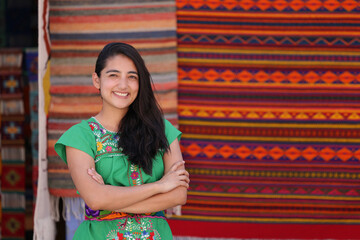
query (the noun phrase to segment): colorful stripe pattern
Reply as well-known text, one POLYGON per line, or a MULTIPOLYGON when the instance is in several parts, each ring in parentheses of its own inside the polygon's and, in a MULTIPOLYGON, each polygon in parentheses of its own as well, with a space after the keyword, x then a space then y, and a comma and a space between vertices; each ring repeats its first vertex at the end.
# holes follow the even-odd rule
MULTIPOLYGON (((360 218, 360 94, 360 33, 360 4, 356 1, 301 1, 297 0, 277 1, 265 0, 231 1, 203 1, 177 0, 179 83, 179 125, 183 134, 181 145, 187 168, 191 175, 191 185, 187 204, 183 207, 181 219, 205 221, 221 221, 242 223, 313 224, 360 224, 360 218)), ((289 233, 288 238, 296 238, 296 232, 289 233)), ((254 237, 268 237, 260 234, 254 237)))
POLYGON ((22 64, 23 54, 20 49, 4 49, 0 51, 0 110, 1 130, 0 134, 1 138, 0 145, 1 152, 0 163, 1 187, 1 239, 24 239, 25 235, 25 127, 24 88, 22 72, 22 64))
POLYGON ((96 89, 92 85, 91 75, 94 70, 96 58, 103 46, 110 42, 119 41, 131 44, 139 50, 143 57, 154 81, 157 98, 164 111, 166 118, 177 126, 177 72, 176 49, 176 9, 175 2, 156 0, 158 1, 113 1, 89 0, 85 1, 63 0, 50 0, 50 12, 51 64, 51 103, 49 112, 48 127, 49 184, 51 194, 58 196, 77 196, 66 166, 55 153, 53 146, 63 132, 73 125, 96 114, 101 108, 101 100, 96 89))

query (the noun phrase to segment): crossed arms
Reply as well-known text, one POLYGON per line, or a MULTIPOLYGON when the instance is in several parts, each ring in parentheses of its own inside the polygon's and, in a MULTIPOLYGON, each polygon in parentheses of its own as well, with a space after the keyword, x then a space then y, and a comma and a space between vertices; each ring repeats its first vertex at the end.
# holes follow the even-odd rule
POLYGON ((105 185, 100 175, 96 173, 94 159, 86 153, 71 147, 66 147, 67 161, 71 176, 75 185, 81 196, 89 207, 94 210, 106 210, 133 213, 137 214, 160 211, 179 205, 185 204, 187 199, 187 190, 189 186, 189 174, 185 169, 178 141, 176 138, 170 145, 170 151, 164 154, 163 158, 164 164, 164 176, 158 181, 137 186, 126 187, 105 185))

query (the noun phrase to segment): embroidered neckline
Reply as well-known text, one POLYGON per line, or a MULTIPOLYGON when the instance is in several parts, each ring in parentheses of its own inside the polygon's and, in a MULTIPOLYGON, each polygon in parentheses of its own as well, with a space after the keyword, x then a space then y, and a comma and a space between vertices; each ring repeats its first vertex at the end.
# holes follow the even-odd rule
POLYGON ((117 132, 111 131, 105 128, 100 122, 100 121, 97 120, 95 116, 90 117, 92 118, 104 129, 108 132, 117 134, 117 132))

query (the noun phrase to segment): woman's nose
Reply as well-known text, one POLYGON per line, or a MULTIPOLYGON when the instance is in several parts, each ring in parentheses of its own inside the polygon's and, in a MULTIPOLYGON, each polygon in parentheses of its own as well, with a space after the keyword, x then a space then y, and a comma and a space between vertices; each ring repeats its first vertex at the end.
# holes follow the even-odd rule
POLYGON ((127 86, 127 82, 128 84, 126 76, 122 76, 119 78, 118 85, 120 88, 126 88, 127 86))

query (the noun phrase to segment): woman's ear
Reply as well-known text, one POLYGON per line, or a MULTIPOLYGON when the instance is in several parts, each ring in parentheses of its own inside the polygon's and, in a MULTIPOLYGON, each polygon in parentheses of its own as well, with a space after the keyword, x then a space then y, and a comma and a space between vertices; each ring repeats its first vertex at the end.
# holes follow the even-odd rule
POLYGON ((93 85, 96 87, 94 88, 100 89, 100 79, 97 74, 97 73, 94 72, 92 75, 92 77, 93 85))

